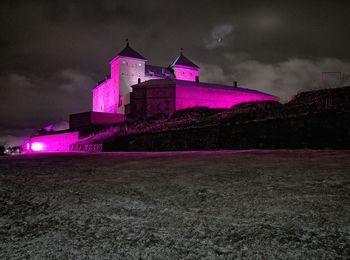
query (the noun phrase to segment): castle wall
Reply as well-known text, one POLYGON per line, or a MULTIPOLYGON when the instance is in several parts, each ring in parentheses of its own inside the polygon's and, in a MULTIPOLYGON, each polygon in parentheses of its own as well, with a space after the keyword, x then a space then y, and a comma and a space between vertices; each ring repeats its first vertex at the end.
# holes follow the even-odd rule
POLYGON ((181 85, 177 85, 151 85, 140 87, 134 87, 131 96, 131 116, 136 117, 150 117, 161 114, 167 115, 177 110, 199 106, 213 108, 229 108, 238 103, 253 101, 270 100, 276 100, 276 97, 262 93, 250 92, 240 90, 233 87, 230 89, 217 88, 201 86, 181 85))
POLYGON ((148 86, 145 88, 134 88, 131 97, 131 115, 134 117, 150 117, 161 114, 167 115, 171 112, 175 111, 175 86, 173 85, 171 86, 148 86))
POLYGON ((96 112, 115 113, 118 105, 118 89, 113 86, 113 82, 112 79, 109 79, 99 85, 94 89, 92 90, 93 94, 93 111, 96 112))
POLYGON ((138 78, 140 78, 142 82, 143 81, 145 80, 145 61, 143 60, 131 58, 121 57, 118 59, 119 63, 119 91, 120 91, 119 95, 122 96, 126 94, 131 92, 132 90, 131 86, 138 83, 138 78))
MULTIPOLYGON (((120 93, 119 82, 120 84, 119 78, 120 68, 119 63, 119 59, 117 59, 110 63, 111 67, 111 86, 115 92, 114 97, 114 108, 112 113, 116 113, 117 110, 119 105, 119 99, 120 93)), ((109 111, 99 111, 102 112, 111 112, 109 111)))
POLYGON ((210 88, 194 86, 180 85, 176 85, 176 110, 183 109, 190 107, 201 106, 212 108, 228 108, 236 104, 244 102, 266 100, 275 100, 276 98, 272 96, 263 94, 255 93, 249 93, 232 88, 232 90, 216 88, 210 88))
POLYGON ((85 112, 83 113, 71 114, 69 118, 69 123, 70 129, 75 128, 97 124, 103 124, 116 123, 121 122, 125 120, 125 115, 121 114, 112 113, 94 112, 85 112))
POLYGON ((196 80, 196 76, 198 76, 199 71, 197 70, 184 67, 180 66, 176 66, 175 69, 175 75, 176 79, 183 80, 191 81, 195 81, 196 80))
POLYGON ((127 105, 130 104, 130 98, 131 92, 127 94, 124 94, 126 95, 120 97, 119 102, 119 106, 117 112, 119 114, 125 114, 127 113, 126 108, 127 105))

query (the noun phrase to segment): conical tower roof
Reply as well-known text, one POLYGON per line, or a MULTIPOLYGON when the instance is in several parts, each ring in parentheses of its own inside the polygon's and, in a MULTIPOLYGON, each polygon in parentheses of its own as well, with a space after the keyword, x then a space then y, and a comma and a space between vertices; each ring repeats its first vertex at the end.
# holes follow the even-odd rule
POLYGON ((181 48, 180 54, 174 61, 170 66, 171 67, 178 66, 176 65, 181 66, 183 66, 197 68, 199 69, 200 67, 195 64, 183 55, 182 50, 181 48))
POLYGON ((137 59, 146 60, 148 60, 136 51, 130 47, 128 40, 126 40, 126 47, 121 51, 117 54, 117 55, 111 62, 115 60, 116 58, 120 56, 125 57, 133 58, 137 59))

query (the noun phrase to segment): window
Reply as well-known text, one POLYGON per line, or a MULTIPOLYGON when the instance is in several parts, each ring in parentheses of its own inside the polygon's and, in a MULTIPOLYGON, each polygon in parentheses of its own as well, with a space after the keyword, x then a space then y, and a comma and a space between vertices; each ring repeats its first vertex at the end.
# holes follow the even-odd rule
POLYGON ((140 66, 141 66, 141 64, 137 64, 140 66))
POLYGON ((184 74, 185 74, 185 72, 181 72, 184 74))

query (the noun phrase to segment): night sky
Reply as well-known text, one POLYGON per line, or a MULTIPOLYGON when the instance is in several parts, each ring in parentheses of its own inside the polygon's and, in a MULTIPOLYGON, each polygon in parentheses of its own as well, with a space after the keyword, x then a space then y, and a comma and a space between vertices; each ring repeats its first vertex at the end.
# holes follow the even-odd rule
POLYGON ((67 126, 69 114, 91 110, 92 97, 91 92, 97 82, 109 73, 109 62, 125 45, 125 39, 129 38, 130 46, 149 60, 147 64, 167 66, 178 56, 180 47, 184 48, 184 55, 201 67, 200 81, 231 85, 234 80, 238 81, 239 86, 258 90, 277 95, 283 103, 299 91, 321 88, 321 72, 326 71, 340 71, 350 74, 350 1, 281 1, 211 1, 173 1, 103 1, 28 1, 2 0, 0 4, 0 67, 0 145, 13 145, 17 144, 36 129, 54 123, 57 130, 67 126))

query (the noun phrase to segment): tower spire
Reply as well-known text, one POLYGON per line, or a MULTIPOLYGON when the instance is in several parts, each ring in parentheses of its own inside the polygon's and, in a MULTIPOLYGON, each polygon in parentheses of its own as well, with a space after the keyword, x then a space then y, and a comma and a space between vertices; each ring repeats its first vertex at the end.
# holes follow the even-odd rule
POLYGON ((126 46, 130 47, 129 46, 129 41, 127 37, 126 39, 126 46))
POLYGON ((184 54, 183 53, 183 48, 181 46, 180 51, 180 55, 184 54))

